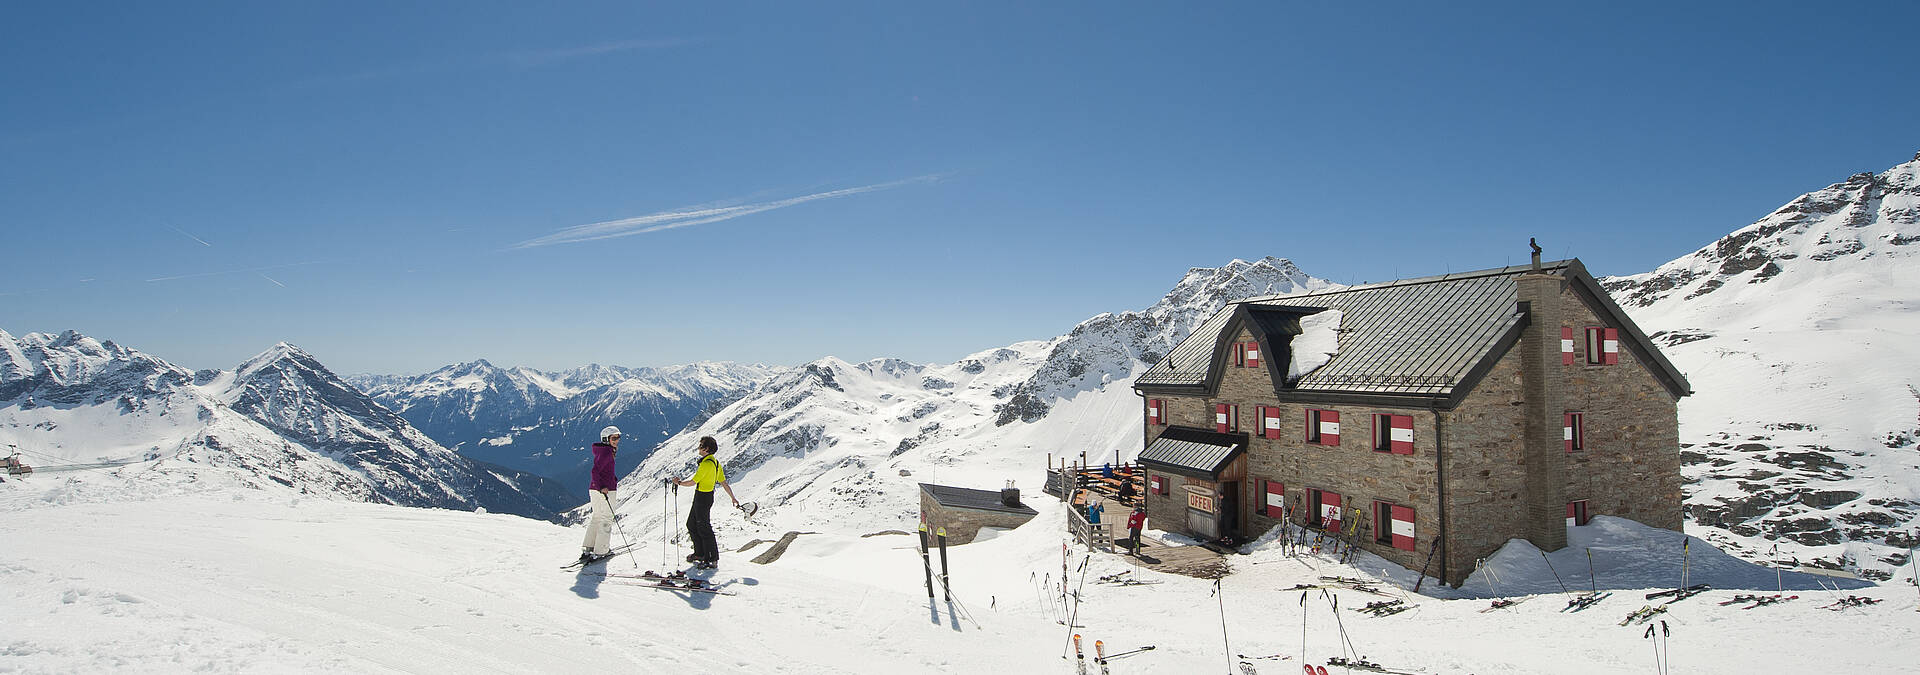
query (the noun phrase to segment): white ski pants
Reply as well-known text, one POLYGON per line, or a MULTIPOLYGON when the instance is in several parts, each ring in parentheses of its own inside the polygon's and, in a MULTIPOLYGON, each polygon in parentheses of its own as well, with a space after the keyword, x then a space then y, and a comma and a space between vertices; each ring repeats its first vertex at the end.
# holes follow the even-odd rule
POLYGON ((614 510, 611 502, 615 495, 614 491, 603 492, 596 490, 590 490, 590 503, 591 513, 582 547, 590 550, 596 555, 603 555, 609 552, 611 536, 614 526, 614 510))

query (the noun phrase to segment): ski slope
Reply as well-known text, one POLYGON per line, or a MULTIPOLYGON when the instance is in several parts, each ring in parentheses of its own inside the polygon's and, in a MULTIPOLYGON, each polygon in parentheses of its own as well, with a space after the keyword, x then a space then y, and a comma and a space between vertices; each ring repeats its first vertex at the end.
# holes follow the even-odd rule
MULTIPOLYGON (((727 553, 714 580, 736 595, 715 596, 656 590, 556 569, 576 553, 581 530, 512 516, 276 496, 253 490, 67 503, 55 498, 62 487, 37 478, 0 485, 0 672, 301 672, 408 673, 659 671, 738 673, 1074 673, 1058 599, 1064 510, 1054 500, 1028 499, 1042 514, 1027 525, 949 550, 955 603, 927 600, 919 555, 908 536, 802 535, 777 561, 761 566, 746 561, 768 545, 733 554, 746 540, 722 539, 727 553)), ((1115 652, 1151 645, 1158 648, 1110 662, 1110 673, 1230 672, 1244 653, 1260 673, 1297 673, 1302 658, 1322 665, 1350 642, 1366 658, 1397 670, 1424 673, 1640 673, 1652 668, 1653 651, 1641 628, 1615 625, 1643 603, 1640 589, 1623 590, 1591 610, 1567 615, 1559 592, 1486 614, 1487 600, 1412 596, 1417 609, 1382 619, 1328 607, 1332 595, 1345 609, 1384 597, 1342 590, 1284 590, 1324 575, 1379 575, 1386 566, 1365 555, 1352 567, 1321 558, 1293 559, 1269 540, 1236 557, 1217 597, 1211 581, 1146 572, 1111 554, 1073 551, 1069 560, 1085 645, 1101 639, 1115 652), (1101 585, 1097 577, 1127 571, 1146 585, 1101 585)), ((1785 580, 1799 600, 1749 611, 1715 605, 1733 592, 1717 590, 1671 606, 1668 666, 1676 673, 1907 672, 1920 655, 1920 619, 1912 587, 1891 584, 1841 592, 1885 599, 1880 605, 1837 611, 1818 609, 1834 595, 1790 574, 1785 580)), ((1665 586, 1674 569, 1673 534, 1603 518, 1579 544, 1596 548, 1601 585, 1665 586)), ((1520 542, 1490 559, 1508 593, 1552 589, 1537 553, 1520 542)), ((1773 581, 1772 572, 1724 557, 1691 570, 1694 583, 1773 581)), ((624 533, 642 542, 635 554, 608 564, 614 572, 664 567, 658 531, 624 533)), ((1585 587, 1585 569, 1555 560, 1565 583, 1585 587)), ((1479 574, 1459 590, 1439 588, 1450 597, 1482 595, 1479 574)), ((1696 562, 1713 557, 1695 540, 1696 562)))

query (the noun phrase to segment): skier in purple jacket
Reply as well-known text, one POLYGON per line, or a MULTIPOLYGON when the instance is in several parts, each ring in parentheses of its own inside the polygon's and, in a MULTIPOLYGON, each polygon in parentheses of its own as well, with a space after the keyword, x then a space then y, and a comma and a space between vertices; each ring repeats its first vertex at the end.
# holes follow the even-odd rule
POLYGON ((620 430, 615 426, 607 426, 600 432, 601 440, 592 446, 593 458, 589 498, 591 514, 587 527, 581 558, 582 564, 593 562, 608 556, 614 521, 613 501, 617 490, 617 479, 615 458, 621 436, 620 430))

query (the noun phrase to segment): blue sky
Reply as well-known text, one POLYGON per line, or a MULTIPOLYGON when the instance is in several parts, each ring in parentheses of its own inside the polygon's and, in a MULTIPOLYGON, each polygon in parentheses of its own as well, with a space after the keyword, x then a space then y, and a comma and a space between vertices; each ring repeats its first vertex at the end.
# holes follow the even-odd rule
POLYGON ((76 329, 196 368, 229 367, 283 339, 309 349, 339 372, 418 372, 470 359, 554 369, 584 364, 660 365, 710 359, 796 364, 827 355, 940 362, 1019 340, 1054 337, 1095 313, 1147 307, 1192 267, 1277 255, 1335 282, 1373 281, 1519 263, 1536 235, 1552 257, 1579 256, 1598 274, 1639 273, 1702 246, 1807 191, 1908 160, 1920 146, 1911 41, 1920 10, 1901 3, 1831 10, 1777 3, 1249 3, 1245 4, 797 3, 666 6, 630 3, 210 3, 9 4, 0 33, 0 328, 15 334, 76 329))

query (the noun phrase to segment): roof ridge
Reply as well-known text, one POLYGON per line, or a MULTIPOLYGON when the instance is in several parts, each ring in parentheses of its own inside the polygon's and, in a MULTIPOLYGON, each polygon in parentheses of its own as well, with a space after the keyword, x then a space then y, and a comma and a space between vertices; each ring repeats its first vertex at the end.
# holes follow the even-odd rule
MULTIPOLYGON (((1281 300, 1337 295, 1350 292, 1397 287, 1403 287, 1494 276, 1510 276, 1532 271, 1532 264, 1526 264, 1461 272, 1355 285, 1333 290, 1328 290, 1302 294, 1285 294, 1253 297, 1240 300, 1236 304, 1251 304, 1281 300)), ((1564 271, 1578 262, 1578 257, 1540 263, 1542 271, 1564 271)))

